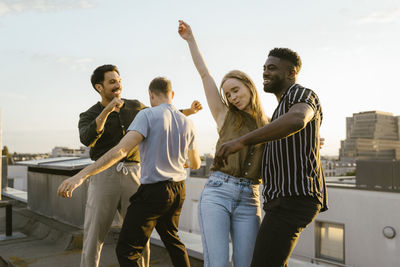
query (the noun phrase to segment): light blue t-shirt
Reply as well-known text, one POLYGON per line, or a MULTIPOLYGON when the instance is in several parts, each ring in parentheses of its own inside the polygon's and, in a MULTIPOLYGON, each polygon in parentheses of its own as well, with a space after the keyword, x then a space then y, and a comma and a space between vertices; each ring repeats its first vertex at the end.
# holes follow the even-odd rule
POLYGON ((195 132, 192 122, 171 104, 162 104, 155 107, 149 108, 142 110, 138 113, 128 129, 136 131, 143 135, 144 139, 139 145, 141 164, 141 175, 140 182, 143 184, 149 184, 167 180, 171 180, 176 182, 186 179, 186 171, 183 166, 187 159, 188 151, 196 149, 195 132))

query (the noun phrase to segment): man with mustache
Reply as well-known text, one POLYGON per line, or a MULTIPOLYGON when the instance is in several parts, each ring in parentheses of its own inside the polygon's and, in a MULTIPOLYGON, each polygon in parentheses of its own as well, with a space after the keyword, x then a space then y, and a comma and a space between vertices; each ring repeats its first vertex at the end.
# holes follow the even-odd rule
POLYGON ((301 67, 301 60, 297 53, 287 48, 276 48, 270 51, 264 67, 264 91, 275 95, 279 104, 275 110, 270 123, 241 137, 224 144, 217 153, 217 160, 223 165, 229 155, 238 151, 248 145, 253 145, 266 142, 265 149, 262 160, 262 175, 264 187, 263 191, 265 216, 263 220, 257 237, 251 267, 273 267, 287 266, 289 257, 295 246, 302 230, 313 221, 319 212, 327 210, 327 195, 325 181, 320 160, 320 144, 319 131, 322 119, 322 111, 319 99, 315 92, 296 83, 297 77, 301 67))
MULTIPOLYGON (((116 210, 121 220, 125 217, 126 211, 130 203, 129 199, 137 190, 140 184, 140 161, 139 150, 136 145, 125 157, 108 169, 92 177, 89 184, 85 214, 83 247, 81 261, 81 267, 96 267, 99 263, 101 250, 106 236, 111 226, 116 210)), ((90 148, 90 158, 95 161, 120 142, 125 135, 128 127, 140 110, 147 107, 139 101, 121 98, 122 86, 118 68, 113 65, 103 65, 96 68, 91 77, 92 86, 101 95, 101 100, 86 111, 80 114, 79 126, 80 139, 82 143, 90 148)), ((191 108, 180 111, 186 115, 194 114, 202 108, 198 101, 194 101, 191 108)), ((142 266, 149 266, 149 242, 143 250, 143 256, 140 261, 142 266)))

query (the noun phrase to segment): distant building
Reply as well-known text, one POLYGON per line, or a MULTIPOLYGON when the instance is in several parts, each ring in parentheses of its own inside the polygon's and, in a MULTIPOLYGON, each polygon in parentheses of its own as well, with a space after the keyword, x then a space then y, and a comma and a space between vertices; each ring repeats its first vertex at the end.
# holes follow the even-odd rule
POLYGON ((353 117, 346 117, 346 139, 341 142, 341 146, 339 152, 340 162, 350 162, 354 163, 358 160, 370 160, 374 159, 385 160, 400 160, 400 130, 399 116, 395 116, 391 113, 376 111, 367 111, 353 114, 353 117))
POLYGON ((334 157, 321 156, 321 161, 322 167, 325 177, 349 176, 353 176, 355 175, 356 167, 356 163, 352 162, 343 162, 334 157))
POLYGON ((54 147, 52 150, 51 157, 89 157, 89 152, 90 148, 83 146, 82 146, 78 149, 73 149, 66 147, 54 147))
POLYGON ((45 159, 50 157, 49 153, 36 153, 32 154, 28 153, 18 153, 14 152, 12 155, 13 162, 15 163, 20 161, 37 160, 45 159))

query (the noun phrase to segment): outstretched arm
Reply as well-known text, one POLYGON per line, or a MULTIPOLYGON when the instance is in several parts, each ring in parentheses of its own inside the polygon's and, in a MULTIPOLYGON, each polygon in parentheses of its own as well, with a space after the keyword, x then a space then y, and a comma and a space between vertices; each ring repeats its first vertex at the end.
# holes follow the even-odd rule
POLYGON ((62 182, 58 188, 57 195, 66 198, 72 197, 72 192, 78 187, 87 179, 91 176, 105 170, 113 165, 126 156, 128 153, 130 151, 143 140, 143 136, 138 132, 134 131, 130 131, 121 139, 120 143, 106 153, 95 162, 81 170, 81 171, 72 177, 62 182))
POLYGON ((202 106, 200 102, 196 100, 195 99, 192 103, 190 108, 186 109, 181 109, 180 111, 186 116, 188 116, 196 113, 202 109, 202 106))
POLYGON ((213 78, 210 74, 208 69, 201 54, 195 39, 190 26, 182 20, 179 20, 179 27, 178 32, 183 39, 187 41, 194 64, 197 70, 201 77, 207 100, 209 107, 214 119, 216 122, 218 127, 222 126, 224 120, 227 112, 227 108, 222 101, 219 94, 218 89, 215 82, 213 78))
POLYGON ((217 152, 216 155, 216 163, 223 165, 225 164, 229 155, 234 153, 247 146, 284 138, 290 136, 303 129, 309 121, 313 119, 314 115, 314 111, 311 106, 305 103, 299 103, 292 106, 288 112, 280 117, 276 120, 260 128, 229 142, 223 144, 217 152))

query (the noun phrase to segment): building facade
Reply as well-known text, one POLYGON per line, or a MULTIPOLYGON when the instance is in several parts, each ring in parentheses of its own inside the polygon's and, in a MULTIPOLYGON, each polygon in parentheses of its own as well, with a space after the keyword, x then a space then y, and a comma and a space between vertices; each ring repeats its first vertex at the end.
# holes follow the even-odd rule
POLYGON ((400 160, 400 130, 399 116, 395 116, 391 113, 376 111, 367 111, 353 114, 353 117, 346 118, 346 139, 341 142, 341 146, 339 152, 340 161, 345 162, 355 162, 358 160, 368 160, 372 159, 389 160, 400 160))
POLYGON ((85 157, 89 157, 89 154, 90 148, 83 146, 82 146, 78 149, 73 149, 66 147, 54 147, 52 150, 51 157, 80 157, 84 158, 85 157))

